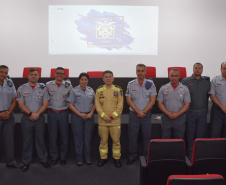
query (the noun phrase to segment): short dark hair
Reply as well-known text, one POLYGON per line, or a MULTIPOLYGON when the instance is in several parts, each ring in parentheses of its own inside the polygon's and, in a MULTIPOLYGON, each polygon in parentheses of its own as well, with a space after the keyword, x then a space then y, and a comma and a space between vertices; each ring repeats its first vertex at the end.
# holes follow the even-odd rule
POLYGON ((193 65, 193 70, 195 67, 195 65, 201 65, 203 69, 203 65, 200 63, 198 62, 193 65))
POLYGON ((145 67, 145 72, 146 70, 146 65, 144 64, 140 64, 142 63, 136 65, 136 70, 138 66, 139 67, 142 66, 140 67, 145 67))
POLYGON ((221 68, 222 69, 223 64, 226 63, 226 62, 223 62, 222 61, 221 68))
POLYGON ((65 74, 65 69, 62 67, 57 67, 55 71, 55 74, 57 70, 63 70, 65 74))
POLYGON ((80 73, 79 78, 80 81, 81 77, 85 76, 85 78, 86 76, 88 80, 89 79, 89 75, 85 72, 81 72, 83 73, 80 73))
POLYGON ((172 68, 169 73, 169 75, 170 77, 170 73, 173 71, 177 71, 179 74, 180 76, 180 72, 179 69, 175 68, 172 68))
POLYGON ((29 75, 31 72, 37 71, 38 75, 39 73, 39 72, 37 68, 30 68, 28 72, 29 75))
POLYGON ((105 74, 108 73, 112 74, 113 77, 113 72, 109 70, 107 70, 103 72, 103 78, 105 74))
POLYGON ((1 68, 9 69, 8 66, 4 65, 0 65, 0 69, 1 68))

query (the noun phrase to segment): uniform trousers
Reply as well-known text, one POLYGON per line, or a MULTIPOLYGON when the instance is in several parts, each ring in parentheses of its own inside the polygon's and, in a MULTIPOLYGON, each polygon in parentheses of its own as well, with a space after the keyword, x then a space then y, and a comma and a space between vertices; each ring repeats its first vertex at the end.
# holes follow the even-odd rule
POLYGON ((10 118, 6 120, 1 120, 0 118, 0 138, 2 141, 1 143, 3 144, 5 156, 6 158, 6 165, 12 165, 16 163, 15 159, 14 158, 14 132, 15 120, 13 114, 11 114, 10 118))
POLYGON ((73 113, 71 115, 71 126, 74 138, 75 147, 76 157, 77 162, 83 162, 83 151, 84 153, 84 161, 91 161, 91 142, 94 126, 94 116, 93 116, 89 119, 85 120, 83 119, 79 116, 73 113))
POLYGON ((52 160, 56 160, 60 157, 61 160, 65 160, 67 159, 69 134, 69 124, 68 111, 67 111, 60 113, 54 113, 50 111, 48 111, 48 124, 49 136, 50 154, 52 160), (60 149, 58 149, 58 140, 60 134, 60 149), (59 136, 58 134, 59 132, 59 136))
POLYGON ((33 145, 33 140, 34 138, 37 154, 39 158, 40 162, 47 162, 47 152, 45 144, 45 136, 44 138, 45 132, 45 119, 43 113, 38 119, 34 121, 30 120, 28 116, 27 115, 23 115, 21 120, 21 124, 23 136, 23 159, 22 159, 24 164, 28 164, 30 163, 32 159, 33 145))
POLYGON ((121 129, 121 125, 115 126, 109 126, 99 125, 98 128, 98 132, 101 139, 99 147, 100 157, 102 159, 107 159, 108 157, 108 140, 109 134, 110 134, 113 144, 112 148, 113 158, 116 159, 120 159, 121 157, 121 146, 120 141, 121 129))
POLYGON ((194 140, 197 138, 204 138, 207 122, 207 110, 202 110, 204 111, 187 111, 186 114, 186 127, 187 145, 187 155, 190 160, 192 156, 194 140))
POLYGON ((162 132, 162 138, 165 139, 172 139, 172 132, 173 134, 175 139, 184 139, 185 131, 185 118, 184 114, 175 119, 170 119, 167 115, 163 114, 161 118, 162 122, 161 126, 162 132))
POLYGON ((211 123, 210 127, 211 133, 211 137, 214 138, 226 137, 226 115, 217 105, 213 104, 212 106, 211 113, 211 123), (222 134, 223 131, 223 136, 222 134))
POLYGON ((129 116, 129 123, 128 127, 129 133, 129 159, 131 160, 135 160, 137 157, 137 143, 140 127, 141 129, 143 141, 143 155, 147 157, 148 153, 148 150, 149 142, 151 138, 151 126, 152 128, 151 121, 151 113, 150 111, 146 114, 144 118, 141 118, 137 117, 137 113, 130 111, 129 116))

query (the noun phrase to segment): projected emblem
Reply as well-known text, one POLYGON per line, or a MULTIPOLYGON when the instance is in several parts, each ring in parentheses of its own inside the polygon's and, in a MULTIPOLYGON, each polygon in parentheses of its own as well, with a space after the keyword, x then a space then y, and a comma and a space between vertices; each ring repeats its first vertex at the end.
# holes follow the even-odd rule
POLYGON ((130 28, 129 24, 125 22, 124 17, 125 16, 118 15, 112 12, 109 12, 105 11, 101 13, 101 12, 94 10, 90 10, 88 14, 86 15, 79 15, 80 17, 81 18, 75 21, 78 31, 84 36, 79 39, 84 40, 82 41, 86 42, 88 48, 91 47, 96 47, 106 49, 108 50, 125 48, 127 49, 131 49, 130 45, 134 40, 134 39, 130 34, 129 30, 130 28))
POLYGON ((103 39, 105 40, 110 39, 114 39, 115 33, 115 22, 111 22, 106 21, 102 22, 97 22, 96 25, 96 38, 99 39, 103 39))

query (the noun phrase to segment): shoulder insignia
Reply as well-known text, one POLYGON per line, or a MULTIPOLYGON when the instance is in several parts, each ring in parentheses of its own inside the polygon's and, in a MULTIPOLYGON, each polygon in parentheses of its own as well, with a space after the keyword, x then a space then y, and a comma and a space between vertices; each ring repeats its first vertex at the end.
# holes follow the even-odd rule
POLYGON ((43 89, 45 88, 45 84, 43 83, 39 83, 40 88, 43 89))
POLYGON ((8 80, 7 78, 7 83, 9 87, 13 87, 14 83, 13 85, 13 81, 9 78, 8 80))
POLYGON ((146 81, 145 86, 145 87, 147 90, 150 89, 153 84, 152 82, 148 81, 146 81))
POLYGON ((66 88, 70 86, 71 86, 71 82, 70 79, 67 79, 65 82, 65 86, 66 88))

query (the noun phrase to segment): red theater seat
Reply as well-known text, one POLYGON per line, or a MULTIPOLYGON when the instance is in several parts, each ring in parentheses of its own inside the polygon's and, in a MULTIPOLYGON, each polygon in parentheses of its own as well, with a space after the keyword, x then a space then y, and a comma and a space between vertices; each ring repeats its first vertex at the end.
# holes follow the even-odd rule
POLYGON ((146 68, 146 73, 145 78, 156 78, 156 67, 152 67, 148 66, 146 68))
MULTIPOLYGON (((51 78, 55 78, 55 74, 56 68, 52 68, 51 71, 50 76, 51 78)), ((69 78, 67 77, 69 77, 69 69, 65 68, 64 67, 65 71, 65 77, 69 78)))
POLYGON ((23 74, 23 78, 27 78, 28 76, 28 72, 30 68, 37 68, 39 72, 39 77, 41 77, 41 71, 42 71, 41 67, 24 67, 23 74))
POLYGON ((186 78, 187 77, 186 68, 184 67, 168 67, 168 76, 169 78, 169 73, 171 69, 175 68, 179 70, 180 72, 180 78, 186 78))
POLYGON ((193 153, 191 161, 193 165, 192 170, 193 174, 219 174, 226 178, 226 138, 212 138, 204 139, 200 138, 195 140, 193 149, 193 153))
POLYGON ((215 174, 209 174, 205 175, 173 175, 169 176, 168 180, 167 181, 167 185, 225 185, 224 179, 221 175, 215 174))
POLYGON ((187 174, 187 166, 186 162, 188 163, 190 161, 186 161, 185 148, 184 140, 180 139, 153 139, 151 140, 150 140, 148 153, 147 162, 146 161, 144 156, 140 156, 140 184, 143 185, 166 185, 167 181, 167 179, 170 175, 179 174, 183 175, 187 174))
POLYGON ((89 71, 86 73, 90 76, 88 77, 94 78, 92 77, 96 78, 94 77, 98 78, 102 78, 103 76, 103 71, 89 71))

